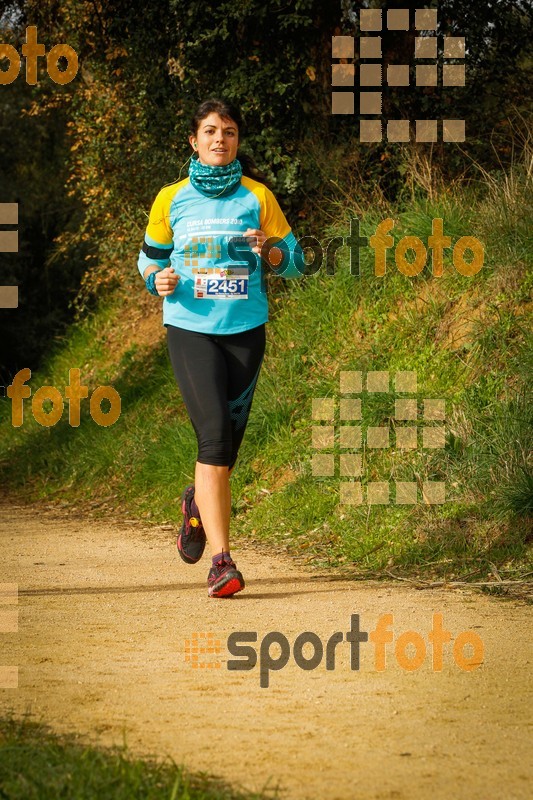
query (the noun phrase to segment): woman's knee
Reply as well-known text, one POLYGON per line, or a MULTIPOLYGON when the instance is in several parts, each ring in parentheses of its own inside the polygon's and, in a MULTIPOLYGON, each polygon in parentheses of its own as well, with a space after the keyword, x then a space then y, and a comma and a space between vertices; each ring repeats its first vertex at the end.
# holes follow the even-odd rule
POLYGON ((233 455, 232 443, 231 439, 219 438, 214 439, 203 439, 198 442, 198 454, 197 459, 200 463, 209 464, 215 466, 225 466, 229 467, 231 463, 233 455))

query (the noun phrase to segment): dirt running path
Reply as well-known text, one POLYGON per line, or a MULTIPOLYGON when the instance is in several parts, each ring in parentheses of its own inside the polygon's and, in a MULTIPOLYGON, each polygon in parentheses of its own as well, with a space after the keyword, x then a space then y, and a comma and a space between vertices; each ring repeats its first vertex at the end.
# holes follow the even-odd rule
MULTIPOLYGON (((230 600, 209 600, 206 593, 207 554, 199 565, 187 566, 177 558, 172 531, 62 517, 18 507, 0 508, 2 581, 19 585, 19 632, 2 634, 2 664, 19 664, 19 689, 0 689, 0 711, 10 708, 19 714, 29 709, 60 731, 77 731, 105 744, 126 742, 136 753, 167 754, 194 770, 207 770, 252 790, 278 785, 287 799, 458 798, 529 798, 531 790, 531 608, 519 602, 504 602, 470 591, 416 591, 408 586, 377 583, 327 582, 281 558, 268 558, 242 546, 232 551, 248 583, 246 591, 230 600), (410 629, 423 635, 427 646, 426 660, 416 672, 399 668, 392 643, 388 645, 385 671, 375 670, 373 643, 362 643, 360 671, 351 670, 349 642, 337 645, 335 670, 326 672, 325 660, 313 671, 300 670, 292 657, 293 640, 303 631, 314 631, 325 644, 334 631, 349 631, 351 614, 360 614, 362 630, 372 631, 381 615, 392 612, 394 637, 410 629), (285 669, 270 673, 270 687, 261 688, 258 666, 248 671, 228 671, 227 636, 234 631, 258 631, 257 651, 265 634, 278 630, 289 639, 291 657, 285 669), (451 646, 445 645, 443 671, 433 672, 428 634, 434 612, 442 612, 444 625, 455 636, 471 629, 484 640, 483 665, 469 673, 456 667, 451 646), (185 645, 194 633, 212 633, 221 643, 222 653, 199 656, 204 664, 219 659, 220 667, 195 667, 185 660, 185 645)), ((312 656, 311 645, 305 646, 304 657, 312 656)))

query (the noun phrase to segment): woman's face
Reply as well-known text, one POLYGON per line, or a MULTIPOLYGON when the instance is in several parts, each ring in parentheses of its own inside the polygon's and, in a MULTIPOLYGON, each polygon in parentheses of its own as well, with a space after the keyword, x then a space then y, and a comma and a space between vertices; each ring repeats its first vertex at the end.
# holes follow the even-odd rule
POLYGON ((221 166, 229 164, 236 158, 239 141, 237 124, 230 118, 222 119, 217 112, 212 112, 200 122, 196 136, 190 136, 189 140, 192 147, 196 144, 196 151, 201 162, 208 165, 221 166))

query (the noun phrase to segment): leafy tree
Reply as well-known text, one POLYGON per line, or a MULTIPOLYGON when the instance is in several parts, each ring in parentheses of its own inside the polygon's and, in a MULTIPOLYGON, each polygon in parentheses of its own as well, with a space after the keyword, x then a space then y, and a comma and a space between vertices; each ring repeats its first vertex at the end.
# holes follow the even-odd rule
MULTIPOLYGON (((8 348, 1 361, 11 369, 16 365, 35 366, 50 336, 60 331, 75 312, 83 313, 103 291, 119 286, 139 286, 134 264, 151 200, 162 185, 187 174, 189 118, 197 104, 208 96, 223 95, 240 104, 247 124, 245 145, 271 179, 291 221, 314 206, 315 193, 324 185, 309 151, 319 147, 327 171, 338 157, 346 161, 346 179, 349 184, 351 164, 361 160, 364 181, 377 183, 392 197, 402 188, 402 149, 393 144, 359 145, 357 118, 331 115, 331 35, 358 35, 358 11, 364 7, 385 7, 384 3, 316 0, 223 2, 210 7, 200 0, 186 3, 174 0, 132 5, 128 0, 23 0, 0 3, 1 39, 21 47, 26 26, 34 24, 47 48, 66 42, 78 52, 80 68, 75 81, 61 87, 47 77, 42 58, 39 84, 30 87, 21 79, 0 88, 1 125, 0 154, 1 201, 21 201, 21 254, 11 257, 2 253, 2 276, 21 285, 21 308, 0 316, 0 339, 8 348)), ((467 86, 463 89, 382 87, 386 114, 411 118, 466 118, 468 138, 461 148, 439 144, 432 148, 433 156, 454 176, 473 157, 491 169, 510 156, 507 142, 493 141, 493 129, 506 136, 510 113, 527 114, 531 64, 531 14, 526 0, 441 0, 439 7, 439 33, 467 36, 467 86)), ((384 63, 403 63, 412 57, 414 30, 383 33, 384 63)), ((395 0, 386 7, 421 7, 421 3, 395 0)), ((424 151, 429 145, 412 145, 424 151)))

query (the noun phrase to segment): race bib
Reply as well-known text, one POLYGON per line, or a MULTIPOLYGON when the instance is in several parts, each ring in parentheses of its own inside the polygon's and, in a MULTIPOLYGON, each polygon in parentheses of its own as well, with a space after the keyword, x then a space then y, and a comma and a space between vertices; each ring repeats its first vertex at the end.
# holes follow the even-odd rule
POLYGON ((225 299, 229 300, 248 299, 249 269, 240 267, 231 269, 217 268, 193 269, 194 277, 194 299, 225 299))

